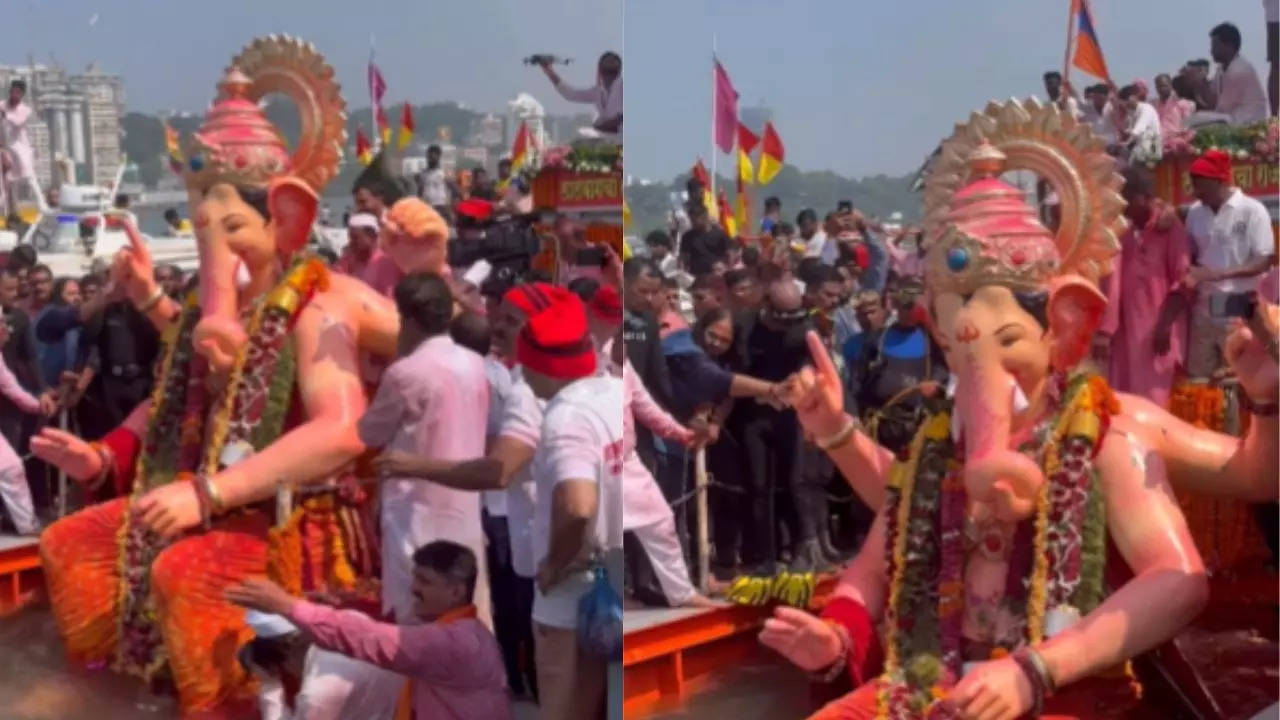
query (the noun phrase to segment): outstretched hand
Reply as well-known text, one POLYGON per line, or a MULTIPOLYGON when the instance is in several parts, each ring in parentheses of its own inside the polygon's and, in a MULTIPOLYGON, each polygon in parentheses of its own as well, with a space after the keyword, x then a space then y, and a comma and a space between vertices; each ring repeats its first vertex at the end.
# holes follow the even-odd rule
POLYGON ((805 336, 814 365, 802 369, 785 381, 783 392, 786 402, 796 410, 798 419, 806 431, 814 437, 830 437, 838 433, 845 427, 846 419, 843 402, 843 386, 838 372, 818 334, 810 330, 805 336))
POLYGON ((839 659, 842 643, 837 631, 825 621, 805 611, 779 605, 774 612, 774 616, 766 619, 763 629, 758 636, 761 643, 773 649, 799 668, 811 672, 815 672, 830 667, 839 659))
POLYGON ((98 476, 102 470, 102 458, 88 443, 71 434, 52 427, 46 427, 30 439, 30 447, 33 454, 45 462, 58 468, 76 481, 86 482, 98 476))
POLYGON ((1247 324, 1241 320, 1234 320, 1231 332, 1224 345, 1224 356, 1242 387, 1255 402, 1275 402, 1280 389, 1280 365, 1276 358, 1278 337, 1280 333, 1280 307, 1260 300, 1253 316, 1247 324))
POLYGON ((265 577, 251 577, 227 588, 224 595, 229 602, 250 609, 272 614, 284 615, 291 611, 297 599, 287 593, 281 586, 265 577))

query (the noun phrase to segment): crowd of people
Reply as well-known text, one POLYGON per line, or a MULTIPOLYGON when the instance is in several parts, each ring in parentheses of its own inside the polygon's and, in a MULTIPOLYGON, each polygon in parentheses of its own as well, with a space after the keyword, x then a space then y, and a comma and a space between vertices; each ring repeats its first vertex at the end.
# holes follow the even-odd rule
MULTIPOLYGON (((789 223, 779 197, 765 199, 758 233, 730 237, 713 218, 707 191, 696 177, 688 182, 685 206, 671 214, 670 225, 645 236, 646 256, 628 260, 625 281, 627 354, 645 388, 665 410, 689 427, 707 427, 712 588, 736 577, 830 569, 846 560, 866 535, 871 515, 781 400, 782 384, 812 360, 804 342, 807 331, 817 330, 843 379, 845 406, 883 446, 904 458, 930 398, 949 397, 955 388, 923 303, 926 239, 919 227, 872 220, 846 200, 821 217, 813 208, 802 208, 789 223)), ((1231 383, 1222 347, 1232 322, 1260 296, 1274 303, 1278 289, 1272 221, 1266 206, 1233 185, 1230 154, 1210 150, 1190 167, 1197 202, 1182 210, 1156 197, 1151 169, 1134 162, 1123 167, 1128 226, 1111 274, 1101 281, 1109 303, 1094 344, 1093 361, 1117 391, 1136 393, 1167 407, 1175 382, 1231 383)), ((1046 92, 1092 126, 1114 154, 1126 155, 1142 134, 1183 138, 1198 123, 1252 124, 1269 117, 1258 75, 1240 54, 1240 32, 1226 22, 1210 33, 1211 53, 1222 69, 1211 78, 1198 71, 1202 63, 1194 60, 1175 76, 1156 77, 1157 101, 1148 104, 1145 85, 1094 86, 1082 108, 1054 71, 1044 74, 1046 92)), ((693 558, 692 455, 683 444, 666 439, 660 425, 637 430, 640 454, 674 511, 684 551, 693 558)), ((648 604, 670 603, 641 568, 632 572, 632 596, 648 604)), ((1050 220, 1056 196, 1042 190, 1040 198, 1050 220)), ((657 567, 668 557, 651 549, 646 556, 657 567)), ((660 578, 682 561, 672 559, 660 578)))

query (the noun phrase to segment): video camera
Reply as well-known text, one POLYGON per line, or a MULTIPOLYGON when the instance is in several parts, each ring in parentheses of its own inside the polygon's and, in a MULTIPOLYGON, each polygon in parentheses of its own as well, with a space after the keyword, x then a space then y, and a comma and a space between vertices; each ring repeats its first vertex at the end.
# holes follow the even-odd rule
POLYGON ((556 65, 567 65, 573 62, 572 58, 565 58, 552 54, 535 54, 524 58, 523 63, 530 66, 547 64, 556 65))
POLYGON ((538 215, 502 215, 488 221, 478 222, 462 216, 458 217, 457 236, 448 246, 448 263, 454 268, 466 268, 481 260, 487 261, 493 268, 493 275, 517 280, 527 277, 532 268, 532 260, 541 251, 542 241, 533 227, 538 215))

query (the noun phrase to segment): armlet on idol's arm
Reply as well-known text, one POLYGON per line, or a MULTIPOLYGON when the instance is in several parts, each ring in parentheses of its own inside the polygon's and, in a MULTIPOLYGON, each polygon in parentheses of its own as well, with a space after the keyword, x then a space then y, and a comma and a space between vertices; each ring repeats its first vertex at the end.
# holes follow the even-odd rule
POLYGON ((101 478, 110 482, 109 487, 113 497, 123 496, 128 494, 132 485, 134 470, 142 439, 130 429, 123 425, 113 430, 92 445, 104 462, 101 478))

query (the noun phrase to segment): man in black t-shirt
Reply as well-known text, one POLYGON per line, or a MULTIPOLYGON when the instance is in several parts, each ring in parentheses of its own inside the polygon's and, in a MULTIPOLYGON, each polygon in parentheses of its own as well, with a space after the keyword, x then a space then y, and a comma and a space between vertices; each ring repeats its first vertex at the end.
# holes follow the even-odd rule
POLYGON ((86 323, 80 339, 80 355, 76 370, 89 369, 94 375, 77 409, 83 438, 97 439, 117 426, 150 394, 154 377, 154 365, 159 353, 159 336, 152 323, 127 300, 112 302, 86 323))
POLYGON ((696 276, 712 272, 717 262, 726 263, 731 240, 721 229, 712 224, 707 209, 701 205, 691 205, 689 211, 692 228, 681 237, 679 254, 682 264, 687 271, 696 276))
MULTIPOLYGON (((802 465, 803 435, 794 411, 758 404, 746 407, 742 424, 743 443, 747 453, 747 476, 750 513, 749 525, 744 529, 743 562, 751 575, 773 575, 776 569, 777 553, 776 542, 777 520, 782 517, 791 529, 792 569, 799 571, 824 568, 826 563, 817 541, 818 514, 825 511, 824 488, 805 485, 802 465), (775 511, 775 492, 778 487, 790 489, 791 508, 784 512, 775 511)), ((811 327, 799 290, 789 278, 772 281, 766 289, 763 309, 753 318, 747 319, 742 329, 743 366, 746 374, 768 381, 780 382, 799 370, 810 360, 805 335, 811 327)))

